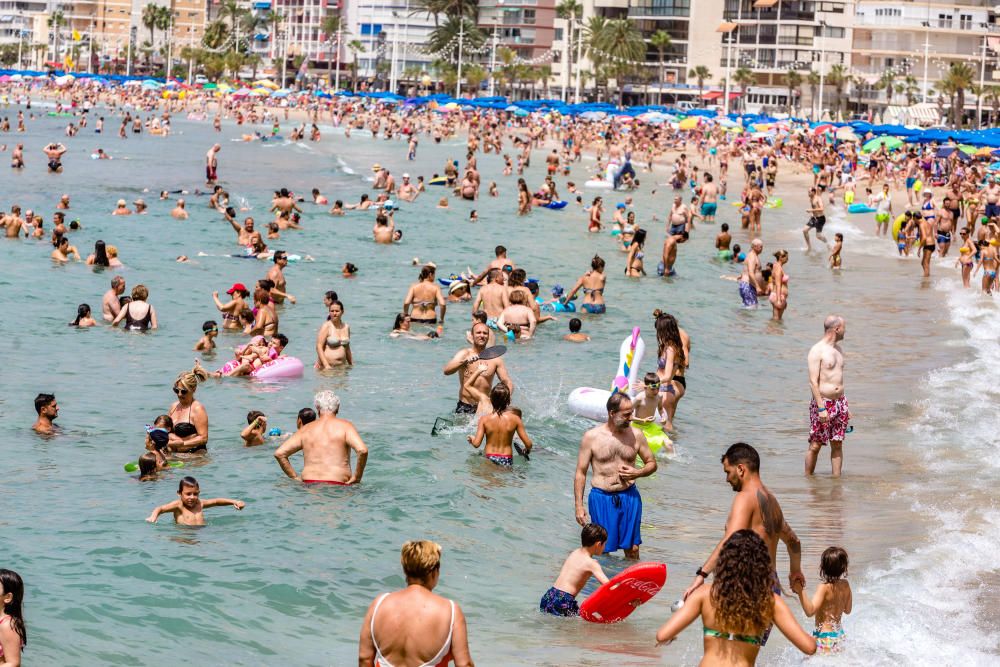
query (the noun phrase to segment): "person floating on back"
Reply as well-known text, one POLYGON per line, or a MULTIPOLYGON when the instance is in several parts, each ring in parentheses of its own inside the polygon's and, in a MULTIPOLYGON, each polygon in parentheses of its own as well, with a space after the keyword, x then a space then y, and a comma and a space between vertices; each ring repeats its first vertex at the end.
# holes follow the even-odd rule
POLYGON ((607 531, 598 524, 591 523, 584 526, 581 532, 581 547, 573 551, 566 559, 554 584, 542 597, 539 608, 541 612, 557 616, 579 616, 579 608, 576 597, 592 575, 602 584, 609 582, 595 556, 602 553, 607 539, 607 531))

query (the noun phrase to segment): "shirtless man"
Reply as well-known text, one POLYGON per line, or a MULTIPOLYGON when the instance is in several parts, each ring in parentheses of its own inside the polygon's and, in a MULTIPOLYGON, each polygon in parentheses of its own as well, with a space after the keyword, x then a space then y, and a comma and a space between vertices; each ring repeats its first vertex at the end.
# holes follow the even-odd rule
POLYGON ((505 246, 499 245, 495 247, 495 259, 490 262, 484 271, 473 279, 473 284, 479 284, 492 269, 503 270, 505 266, 510 266, 511 270, 516 267, 513 262, 507 258, 507 250, 505 246))
POLYGON ((252 245, 257 237, 259 237, 259 232, 255 231, 255 225, 253 217, 247 217, 244 222, 243 226, 239 225, 234 217, 226 213, 225 218, 231 225, 238 235, 237 243, 242 246, 252 245))
POLYGON ((516 327, 520 332, 520 338, 529 339, 533 337, 537 323, 537 319, 533 311, 525 302, 524 292, 520 290, 512 290, 509 295, 509 304, 501 313, 497 320, 497 326, 498 330, 506 332, 516 327))
POLYGON ((418 190, 410 181, 410 176, 407 172, 402 175, 402 183, 399 188, 398 195, 397 195, 400 200, 413 202, 418 195, 418 190))
POLYGON ((46 435, 52 434, 55 428, 53 422, 58 416, 59 407, 53 394, 39 393, 34 400, 34 405, 36 410, 37 416, 36 422, 32 425, 32 429, 39 434, 46 435))
POLYGON ((11 168, 20 169, 24 167, 23 150, 23 143, 18 143, 11 153, 11 168))
POLYGON ((790 562, 789 585, 795 588, 796 584, 805 585, 805 578, 801 570, 801 544, 797 536, 784 519, 782 511, 775 497, 762 482, 759 475, 760 459, 756 449, 745 443, 734 443, 721 458, 726 479, 736 494, 726 523, 725 534, 703 565, 697 570, 695 578, 684 594, 684 600, 696 589, 703 584, 716 565, 722 546, 732 534, 739 530, 750 529, 759 535, 768 546, 773 570, 773 588, 776 595, 782 592, 776 569, 776 557, 778 541, 785 542, 790 562))
POLYGON ((677 275, 674 266, 676 262, 678 249, 678 245, 686 241, 689 237, 688 231, 682 231, 677 234, 670 233, 665 238, 663 246, 661 261, 657 268, 657 274, 661 276, 672 277, 677 275))
POLYGON ((943 202, 942 208, 938 211, 936 237, 937 249, 941 257, 946 257, 952 240, 956 222, 951 206, 952 200, 950 196, 945 196, 943 202))
POLYGON ((489 397, 493 412, 479 416, 476 434, 467 437, 468 442, 477 449, 485 438, 484 457, 496 465, 507 467, 513 467, 513 440, 515 433, 524 444, 524 448, 517 450, 527 459, 533 444, 526 432, 519 410, 509 408, 510 393, 505 384, 499 383, 492 388, 489 397))
POLYGON ((1000 217, 1000 183, 997 183, 993 176, 987 176, 987 185, 984 191, 986 205, 985 210, 985 216, 990 219, 996 217, 1000 217))
POLYGON ((698 202, 702 218, 709 224, 714 223, 717 210, 718 200, 718 187, 713 181, 713 177, 711 173, 706 173, 704 177, 704 183, 701 187, 701 191, 698 202))
POLYGON ((486 348, 489 339, 490 331, 488 327, 480 322, 476 322, 471 329, 472 347, 462 349, 443 367, 444 375, 452 375, 459 372, 460 393, 455 410, 455 414, 476 414, 478 405, 478 397, 466 388, 466 377, 473 373, 478 374, 471 384, 481 393, 489 396, 495 376, 513 393, 513 384, 508 374, 502 358, 498 357, 490 360, 480 360, 478 355, 486 348))
POLYGON ((843 383, 844 355, 839 343, 843 340, 845 332, 845 321, 843 317, 830 314, 824 322, 824 337, 810 349, 807 359, 811 394, 809 447, 805 459, 805 475, 813 475, 820 449, 829 442, 831 449, 831 464, 833 477, 841 476, 843 464, 842 444, 848 429, 850 414, 843 383))
POLYGON ((642 432, 632 425, 633 403, 627 394, 616 392, 607 401, 607 422, 587 431, 581 440, 574 480, 575 516, 581 527, 591 522, 605 527, 608 536, 603 553, 610 553, 622 548, 627 559, 638 560, 641 541, 640 526, 642 515, 642 502, 635 480, 653 474, 657 469, 657 464, 642 432), (587 500, 590 519, 582 504, 588 469, 592 468, 591 490, 587 500), (644 467, 635 468, 637 456, 641 458, 644 467))
POLYGON ((176 205, 171 212, 171 216, 176 219, 181 220, 188 220, 189 215, 185 207, 185 200, 181 198, 177 200, 176 205))
POLYGON ((751 243, 744 262, 742 272, 738 279, 738 289, 745 308, 756 308, 758 304, 758 295, 764 292, 764 281, 759 257, 764 248, 761 239, 754 239, 751 243))
POLYGON ((305 425, 284 442, 275 452, 274 456, 284 473, 289 477, 307 484, 314 483, 337 485, 353 485, 361 482, 368 455, 368 450, 353 424, 337 416, 340 406, 340 400, 332 391, 324 390, 315 395, 314 400, 317 416, 316 420, 305 425), (304 463, 301 474, 297 474, 288 459, 301 450, 303 454, 304 463), (356 464, 352 473, 350 462, 350 450, 355 452, 356 464))
POLYGON ((293 304, 297 301, 291 295, 287 294, 287 284, 283 273, 283 269, 288 266, 287 252, 283 250, 276 250, 273 255, 273 265, 265 277, 274 283, 274 287, 270 291, 271 300, 276 304, 282 304, 286 298, 293 304))
POLYGON ((221 150, 221 145, 217 143, 212 146, 206 153, 206 184, 209 186, 214 186, 218 179, 217 173, 218 163, 217 153, 221 150))
POLYGON ((4 216, 0 217, 0 223, 4 226, 6 238, 19 238, 22 231, 26 229, 27 225, 27 221, 21 217, 21 209, 18 205, 11 206, 11 212, 4 216))
POLYGON ((124 293, 126 285, 125 279, 120 276, 115 276, 111 282, 111 287, 104 295, 102 299, 102 315, 104 320, 110 322, 116 318, 121 308, 119 297, 124 293))
POLYGON ((682 197, 678 195, 674 197, 674 201, 669 216, 668 235, 673 236, 677 236, 687 229, 689 218, 689 209, 683 204, 682 197))
POLYGON ((376 216, 375 224, 372 231, 375 243, 384 244, 392 244, 395 230, 394 219, 381 213, 376 216))
POLYGON ((68 149, 61 143, 50 143, 43 148, 43 152, 46 154, 48 161, 48 168, 50 172, 57 173, 61 173, 63 169, 61 162, 62 157, 68 149))
POLYGON ((289 218, 293 211, 301 213, 302 209, 297 204, 294 199, 286 188, 281 188, 272 201, 272 206, 270 211, 277 213, 280 218, 282 213, 289 218))
POLYGON ((502 284, 501 273, 499 269, 494 268, 487 271, 487 284, 480 289, 474 301, 472 311, 484 310, 490 319, 495 321, 509 304, 508 288, 502 284))
POLYGON ((826 222, 822 197, 815 187, 809 188, 809 198, 810 206, 807 210, 811 216, 806 226, 801 229, 807 246, 807 252, 812 251, 809 235, 809 229, 815 229, 816 238, 826 244, 827 240, 822 234, 822 229, 826 222))

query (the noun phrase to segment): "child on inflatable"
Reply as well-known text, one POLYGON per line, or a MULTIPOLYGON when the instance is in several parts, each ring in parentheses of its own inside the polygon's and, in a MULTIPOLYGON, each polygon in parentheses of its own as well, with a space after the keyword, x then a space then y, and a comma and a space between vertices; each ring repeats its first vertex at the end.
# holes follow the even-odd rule
POLYGON ((673 452, 672 442, 666 434, 657 419, 657 407, 659 399, 660 377, 654 372, 649 372, 644 375, 642 385, 637 384, 634 388, 636 394, 632 396, 633 404, 633 418, 632 425, 640 430, 644 435, 654 456, 658 455, 659 451, 664 448, 669 453, 673 452))
POLYGON ((602 584, 610 581, 594 557, 603 552, 608 533, 605 528, 597 524, 590 523, 584 526, 581 532, 581 547, 575 550, 567 557, 555 582, 541 599, 539 608, 541 612, 557 616, 579 616, 579 607, 576 597, 592 575, 602 584))

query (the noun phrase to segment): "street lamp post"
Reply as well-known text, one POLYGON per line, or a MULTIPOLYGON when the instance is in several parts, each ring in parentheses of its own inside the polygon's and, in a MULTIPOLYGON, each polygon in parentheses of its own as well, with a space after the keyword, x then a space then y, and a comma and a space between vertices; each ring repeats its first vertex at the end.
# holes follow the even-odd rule
POLYGON ((825 35, 826 21, 820 21, 820 61, 819 66, 820 72, 819 91, 819 95, 816 121, 821 118, 823 113, 823 105, 825 74, 825 35))
POLYGON ((458 46, 458 53, 457 74, 455 94, 455 98, 459 98, 461 94, 462 62, 464 39, 464 22, 465 18, 463 14, 459 17, 460 23, 460 28, 458 46))
POLYGON ((581 89, 581 81, 582 61, 583 45, 582 41, 583 35, 583 28, 582 13, 581 18, 577 21, 578 25, 577 30, 577 57, 576 68, 575 101, 576 105, 580 103, 581 89))
POLYGON ((342 25, 339 23, 336 40, 336 67, 335 74, 334 93, 340 89, 340 77, 341 55, 342 25))
POLYGON ((727 52, 726 69, 726 74, 724 90, 724 103, 723 107, 724 115, 728 115, 730 103, 732 52, 733 40, 738 32, 740 23, 742 18, 742 0, 739 0, 737 6, 737 17, 735 26, 729 32, 730 39, 727 52))

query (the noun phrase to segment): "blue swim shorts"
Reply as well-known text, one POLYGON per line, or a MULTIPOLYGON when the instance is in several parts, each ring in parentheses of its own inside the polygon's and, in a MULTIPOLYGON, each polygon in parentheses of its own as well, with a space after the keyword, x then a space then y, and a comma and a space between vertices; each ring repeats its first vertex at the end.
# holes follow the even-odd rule
POLYGON ((642 500, 637 488, 635 483, 626 490, 615 492, 608 492, 592 487, 588 499, 588 508, 592 522, 605 528, 608 534, 604 553, 610 553, 622 549, 627 549, 642 544, 640 526, 642 511, 642 500))
POLYGON ((738 284, 739 291, 744 307, 750 308, 758 305, 758 300, 756 291, 750 283, 745 281, 739 281, 738 284))
POLYGON ((584 303, 582 305, 582 309, 591 314, 604 314, 606 311, 606 305, 602 304, 584 303))
POLYGON ((700 211, 702 216, 715 216, 717 211, 717 202, 702 202, 700 211))
POLYGON ((579 608, 575 597, 564 591, 551 587, 543 596, 540 602, 539 610, 544 613, 550 614, 556 616, 579 616, 579 608))

